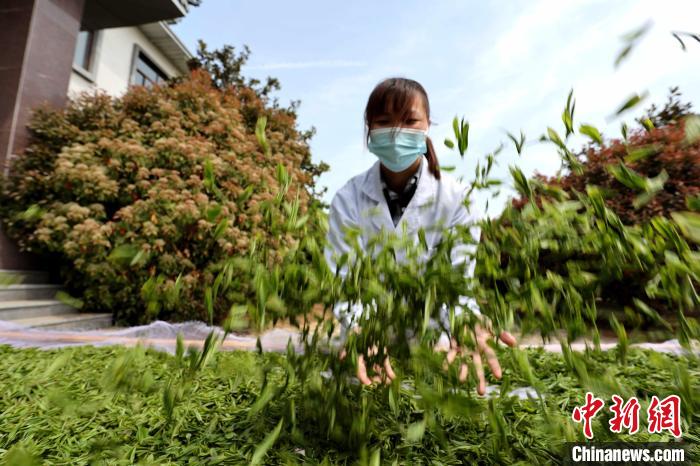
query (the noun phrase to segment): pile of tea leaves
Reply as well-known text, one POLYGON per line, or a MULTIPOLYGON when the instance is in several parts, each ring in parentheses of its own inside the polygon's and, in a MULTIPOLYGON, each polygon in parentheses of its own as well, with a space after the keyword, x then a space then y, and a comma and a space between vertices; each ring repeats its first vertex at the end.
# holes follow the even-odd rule
MULTIPOLYGON (((524 350, 543 395, 540 399, 506 396, 511 389, 528 386, 511 351, 498 350, 504 373, 499 395, 480 397, 473 392, 453 392, 434 402, 441 405, 434 422, 440 429, 425 430, 424 416, 409 378, 391 386, 347 384, 348 396, 358 402, 353 408, 372 413, 364 446, 356 443, 349 425, 329 433, 315 418, 315 410, 324 400, 300 397, 299 383, 284 377, 285 356, 277 353, 215 352, 192 383, 173 384, 180 367, 177 356, 149 349, 114 347, 76 347, 57 350, 17 349, 3 345, 0 349, 0 372, 3 382, 0 392, 0 454, 5 464, 317 464, 555 464, 561 462, 563 441, 584 441, 581 425, 571 421, 572 408, 583 404, 586 389, 610 404, 612 394, 638 397, 644 414, 652 395, 681 394, 683 442, 690 444, 687 451, 699 453, 700 365, 697 360, 630 347, 626 365, 619 365, 614 351, 589 351, 585 358, 575 352, 567 356, 538 349, 524 350), (184 391, 176 408, 168 414, 164 395, 169 387, 184 391), (586 373, 586 384, 568 366, 567 359, 580 357, 579 374, 586 373), (259 400, 266 399, 264 410, 259 400)), ((673 441, 672 434, 647 434, 644 416, 640 416, 641 430, 634 435, 612 434, 607 426, 611 415, 607 407, 594 418, 593 429, 596 441, 673 441)), ((340 412, 337 424, 345 423, 340 412)))

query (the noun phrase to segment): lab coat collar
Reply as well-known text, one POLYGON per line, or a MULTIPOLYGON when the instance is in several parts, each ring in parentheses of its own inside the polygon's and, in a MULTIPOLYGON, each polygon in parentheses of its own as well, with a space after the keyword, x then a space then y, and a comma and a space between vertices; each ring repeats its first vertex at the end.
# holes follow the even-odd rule
MULTIPOLYGON (((418 181, 418 185, 409 206, 421 206, 434 200, 437 187, 437 181, 429 170, 429 165, 427 160, 422 160, 419 169, 421 173, 418 181)), ((381 163, 378 159, 368 171, 362 187, 364 193, 376 202, 385 202, 385 200, 382 188, 380 167, 381 163)))

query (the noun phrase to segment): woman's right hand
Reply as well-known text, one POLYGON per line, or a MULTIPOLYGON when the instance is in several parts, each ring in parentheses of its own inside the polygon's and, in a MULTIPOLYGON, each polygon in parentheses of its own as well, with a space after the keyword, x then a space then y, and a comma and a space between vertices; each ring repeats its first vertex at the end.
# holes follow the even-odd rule
MULTIPOLYGON (((364 356, 364 354, 358 354, 356 375, 362 384, 369 385, 375 382, 390 384, 395 377, 395 374, 391 365, 388 353, 383 363, 383 367, 375 363, 372 368, 375 374, 371 378, 368 374, 364 356)), ((378 349, 376 345, 368 349, 367 354, 369 356, 376 354, 378 349)), ((345 358, 347 353, 345 349, 343 349, 339 356, 341 360, 345 358)))

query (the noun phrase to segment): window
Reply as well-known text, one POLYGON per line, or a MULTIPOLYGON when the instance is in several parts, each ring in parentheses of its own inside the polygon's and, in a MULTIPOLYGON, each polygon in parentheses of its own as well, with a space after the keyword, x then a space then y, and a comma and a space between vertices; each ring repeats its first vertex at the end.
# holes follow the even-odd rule
POLYGON ((91 71, 95 45, 95 31, 80 31, 77 38, 73 64, 86 71, 91 71))
POLYGON ((131 84, 148 86, 162 82, 168 79, 166 74, 146 56, 140 49, 136 55, 131 80, 131 84))

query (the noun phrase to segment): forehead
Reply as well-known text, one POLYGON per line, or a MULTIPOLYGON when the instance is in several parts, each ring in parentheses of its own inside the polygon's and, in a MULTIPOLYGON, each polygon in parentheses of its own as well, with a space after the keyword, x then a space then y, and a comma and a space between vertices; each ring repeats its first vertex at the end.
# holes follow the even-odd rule
MULTIPOLYGON (((407 106, 409 114, 418 115, 424 115, 425 111, 422 99, 418 96, 414 95, 407 106)), ((400 108, 395 108, 393 99, 388 99, 386 103, 385 107, 381 115, 393 114, 401 110, 400 108)))

